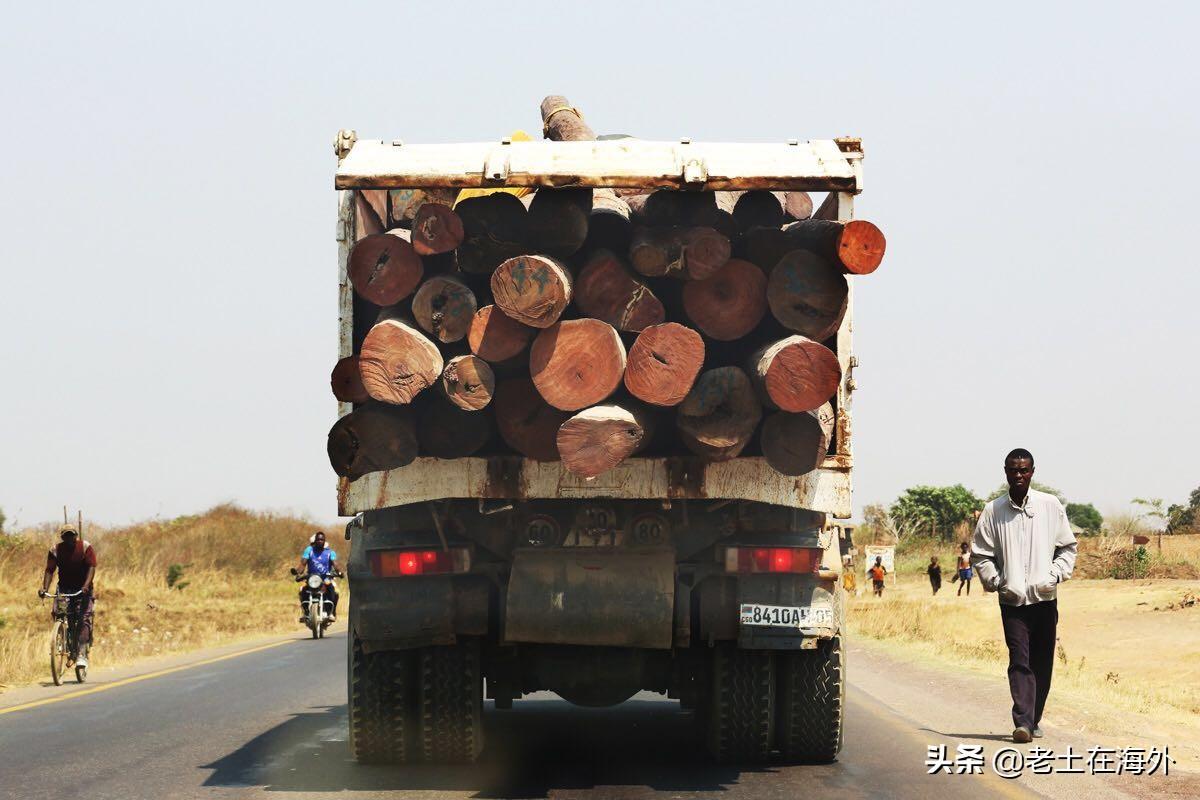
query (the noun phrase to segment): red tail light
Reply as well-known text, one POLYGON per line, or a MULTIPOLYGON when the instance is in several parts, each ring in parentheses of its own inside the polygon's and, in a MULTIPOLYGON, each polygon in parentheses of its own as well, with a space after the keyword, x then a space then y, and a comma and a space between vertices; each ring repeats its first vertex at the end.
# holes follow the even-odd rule
POLYGON ((427 550, 386 550, 372 551, 369 555, 371 573, 377 577, 402 577, 435 574, 460 573, 469 571, 470 567, 469 551, 465 548, 452 548, 448 550, 435 549, 427 550))
POLYGON ((725 564, 726 571, 732 573, 768 573, 815 574, 819 570, 823 552, 821 548, 765 547, 726 547, 725 564))

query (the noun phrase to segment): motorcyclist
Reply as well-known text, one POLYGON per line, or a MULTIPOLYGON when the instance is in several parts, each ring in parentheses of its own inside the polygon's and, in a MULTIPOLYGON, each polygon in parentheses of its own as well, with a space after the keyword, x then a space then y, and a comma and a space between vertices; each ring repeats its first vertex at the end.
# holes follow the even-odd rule
MULTIPOLYGON (((323 577, 330 576, 340 576, 336 552, 327 546, 324 532, 318 531, 310 538, 310 542, 301 555, 299 568, 296 573, 303 578, 315 574, 323 577)), ((336 586, 331 582, 326 588, 326 599, 332 606, 330 621, 335 621, 338 601, 336 586)), ((302 587, 299 594, 301 606, 301 622, 305 621, 304 595, 306 589, 302 587)))
POLYGON ((60 543, 49 550, 41 588, 37 595, 43 598, 47 596, 51 581, 56 570, 58 574, 58 594, 82 593, 68 600, 68 616, 79 615, 80 621, 77 637, 76 665, 87 668, 88 664, 88 654, 92 637, 92 628, 94 608, 93 581, 97 563, 95 553, 90 543, 80 539, 75 526, 65 525, 60 529, 60 543))

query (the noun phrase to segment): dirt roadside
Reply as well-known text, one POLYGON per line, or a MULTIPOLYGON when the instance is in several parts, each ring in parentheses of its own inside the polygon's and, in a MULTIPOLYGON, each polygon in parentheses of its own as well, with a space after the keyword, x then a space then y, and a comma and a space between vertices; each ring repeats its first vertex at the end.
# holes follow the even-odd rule
MULTIPOLYGON (((851 685, 927 734, 929 747, 944 743, 952 760, 958 745, 983 745, 987 772, 992 773, 991 758, 999 748, 1013 746, 1027 754, 1033 745, 1011 745, 1011 701, 1003 668, 991 675, 958 666, 952 667, 875 640, 853 638, 848 652, 848 672, 851 685)), ((1172 760, 1169 776, 1155 775, 1035 775, 1025 771, 1015 783, 1050 798, 1184 798, 1200 797, 1200 750, 1191 739, 1182 739, 1169 727, 1147 726, 1145 718, 1130 713, 1108 712, 1058 696, 1052 691, 1043 725, 1047 736, 1033 744, 1061 754, 1069 748, 1085 757, 1079 765, 1087 769, 1086 754, 1090 748, 1168 747, 1172 760)), ((949 792, 969 788, 968 776, 947 776, 949 792)), ((926 753, 912 755, 924 761, 926 753)))

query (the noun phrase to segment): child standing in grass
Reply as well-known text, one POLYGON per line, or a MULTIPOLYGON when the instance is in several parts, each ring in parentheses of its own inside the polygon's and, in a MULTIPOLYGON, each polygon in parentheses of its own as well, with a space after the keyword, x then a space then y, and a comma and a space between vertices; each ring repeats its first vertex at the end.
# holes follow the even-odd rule
POLYGON ((936 556, 932 556, 927 571, 929 578, 932 590, 932 594, 936 595, 940 589, 942 584, 941 569, 936 556))
POLYGON ((967 543, 963 542, 960 546, 960 552, 957 565, 958 569, 959 584, 958 591, 956 596, 961 596, 963 587, 966 587, 968 597, 970 593, 970 586, 973 575, 971 566, 969 548, 967 543))
POLYGON ((875 596, 882 597, 884 586, 884 580, 887 572, 885 567, 882 564, 881 557, 876 557, 875 564, 870 568, 869 573, 873 583, 873 591, 875 596))

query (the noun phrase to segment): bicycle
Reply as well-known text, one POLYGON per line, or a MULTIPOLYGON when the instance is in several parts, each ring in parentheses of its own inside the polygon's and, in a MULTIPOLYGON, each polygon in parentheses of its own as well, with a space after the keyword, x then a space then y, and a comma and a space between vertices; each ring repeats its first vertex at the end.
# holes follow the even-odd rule
POLYGON ((87 675, 87 666, 74 665, 78 652, 78 636, 83 617, 83 607, 78 608, 74 614, 69 613, 70 600, 83 594, 83 589, 72 593, 57 593, 44 595, 53 600, 54 606, 52 611, 53 621, 50 636, 50 665, 52 680, 56 686, 61 685, 67 669, 73 665, 77 682, 85 683, 87 675))

